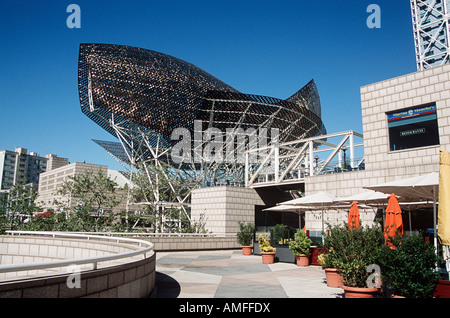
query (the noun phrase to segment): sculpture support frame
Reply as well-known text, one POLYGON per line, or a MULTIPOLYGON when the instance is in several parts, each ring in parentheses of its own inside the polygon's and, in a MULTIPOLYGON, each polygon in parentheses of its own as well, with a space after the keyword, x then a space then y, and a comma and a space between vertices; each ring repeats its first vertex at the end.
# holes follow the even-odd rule
MULTIPOLYGON (((320 99, 314 79, 286 100, 260 95, 243 94, 210 74, 187 62, 158 52, 127 46, 104 44, 81 44, 79 54, 78 82, 81 109, 84 114, 116 138, 120 142, 95 141, 130 171, 131 178, 137 166, 141 166, 149 181, 155 200, 147 203, 162 206, 169 202, 162 202, 159 191, 159 185, 152 181, 152 172, 148 168, 150 164, 158 168, 173 194, 174 201, 169 203, 179 208, 190 221, 188 208, 190 192, 195 188, 222 185, 246 186, 244 151, 325 134, 326 130, 321 120, 320 99), (174 137, 176 129, 184 129, 193 136, 194 142, 174 137), (191 155, 189 160, 183 157, 177 163, 175 150, 186 146, 191 155), (226 150, 233 149, 224 156, 217 150, 225 144, 226 150), (184 185, 183 194, 178 193, 175 184, 180 182, 184 185), (166 174, 169 170, 177 180, 166 174), (267 138, 267 131, 271 132, 271 139, 267 138), (262 138, 262 132, 266 132, 266 139, 262 138), (207 154, 214 154, 211 161, 207 154), (239 144, 239 138, 247 142, 239 144), (227 160, 231 157, 239 160, 227 160)), ((259 162, 257 157, 255 163, 267 166, 267 162, 278 162, 278 158, 267 158, 264 153, 264 163, 259 162)))

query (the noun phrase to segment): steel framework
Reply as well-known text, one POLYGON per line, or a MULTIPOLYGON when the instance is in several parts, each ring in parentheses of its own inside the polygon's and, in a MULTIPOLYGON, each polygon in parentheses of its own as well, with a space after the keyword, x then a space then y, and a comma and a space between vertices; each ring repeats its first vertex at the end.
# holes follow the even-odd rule
POLYGON ((312 137, 281 143, 273 143, 272 145, 261 148, 247 150, 245 153, 246 157, 245 174, 246 186, 251 188, 288 184, 293 184, 304 183, 305 177, 310 176, 328 173, 336 173, 364 169, 365 157, 356 159, 355 148, 363 146, 363 141, 355 142, 355 138, 363 138, 362 134, 352 131, 344 132, 312 137), (260 162, 253 163, 248 159, 251 154, 256 152, 265 154, 260 162), (329 153, 326 157, 321 159, 318 154, 329 153), (337 162, 331 161, 337 156, 338 158, 337 162), (346 153, 347 149, 349 151, 348 158, 346 153))
POLYGON ((314 79, 286 100, 265 96, 244 94, 190 63, 158 52, 134 47, 104 44, 81 44, 79 52, 78 83, 81 109, 84 114, 116 138, 119 142, 95 141, 130 171, 139 165, 144 168, 158 202, 158 186, 151 178, 148 166, 159 167, 163 177, 173 192, 177 192, 174 185, 175 180, 164 173, 170 166, 170 171, 185 187, 184 195, 175 194, 176 201, 186 213, 185 204, 189 202, 190 191, 198 187, 230 184, 244 186, 245 162, 243 154, 247 149, 269 145, 274 142, 286 142, 325 134, 326 130, 322 122, 320 99, 314 79), (186 151, 177 157, 173 150, 179 148, 180 144, 190 148, 186 157, 186 151), (181 129, 190 134, 174 139, 174 131, 181 129), (262 138, 262 132, 271 132, 270 138, 262 138), (207 150, 214 154, 212 159, 205 155, 207 150), (225 156, 219 155, 224 146, 227 151, 225 156), (247 140, 243 144, 238 140, 247 140), (253 145, 250 140, 257 140, 253 145))
POLYGON ((412 21, 413 25, 414 37, 416 54, 417 68, 419 71, 448 63, 450 60, 450 45, 449 20, 450 18, 448 8, 449 10, 450 0, 411 0, 412 21))

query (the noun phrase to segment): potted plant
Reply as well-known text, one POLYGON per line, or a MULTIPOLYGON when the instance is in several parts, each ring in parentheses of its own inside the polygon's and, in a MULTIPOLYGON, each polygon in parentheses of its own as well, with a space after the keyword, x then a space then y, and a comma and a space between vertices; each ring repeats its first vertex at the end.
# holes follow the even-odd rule
POLYGON ((342 287, 346 298, 374 298, 378 291, 378 286, 367 285, 373 272, 368 271, 369 265, 376 264, 377 259, 380 250, 383 245, 383 232, 379 224, 375 224, 371 227, 368 226, 359 228, 351 227, 346 224, 334 226, 330 230, 330 236, 334 236, 333 241, 333 253, 339 256, 340 261, 337 269, 341 272, 342 278, 342 287))
POLYGON ((270 241, 276 249, 275 260, 281 262, 295 262, 295 256, 289 248, 289 242, 294 238, 295 231, 292 227, 285 225, 281 224, 277 224, 271 228, 270 232, 268 232, 270 237, 270 241))
POLYGON ((439 279, 439 274, 435 272, 435 268, 437 260, 434 246, 426 241, 421 235, 414 235, 409 237, 403 238, 399 237, 392 241, 395 248, 391 248, 388 246, 384 246, 378 259, 381 270, 382 279, 395 296, 414 298, 432 298, 436 284, 439 279))
POLYGON ((262 234, 259 235, 258 240, 260 250, 262 257, 263 264, 270 264, 274 263, 276 248, 272 247, 269 239, 267 233, 266 233, 264 237, 262 234))
POLYGON ((307 236, 305 231, 298 229, 293 240, 289 242, 289 249, 292 251, 296 258, 297 266, 309 266, 310 247, 312 242, 307 236))
POLYGON ((239 222, 239 230, 237 234, 237 238, 238 244, 240 244, 242 248, 243 255, 251 255, 252 253, 253 245, 252 245, 254 237, 255 231, 255 227, 253 223, 247 223, 239 222))
POLYGON ((325 272, 327 287, 338 288, 342 286, 342 281, 343 281, 341 273, 339 269, 341 264, 338 254, 337 256, 332 246, 331 248, 324 250, 326 251, 318 256, 318 261, 322 268, 325 272))
POLYGON ((333 226, 328 225, 328 229, 326 233, 324 231, 322 234, 324 237, 324 245, 323 245, 325 252, 319 256, 319 263, 325 271, 327 286, 329 287, 338 288, 342 287, 343 283, 343 279, 341 270, 342 266, 342 257, 341 259, 343 245, 342 242, 346 240, 347 235, 347 228, 344 226, 333 226))

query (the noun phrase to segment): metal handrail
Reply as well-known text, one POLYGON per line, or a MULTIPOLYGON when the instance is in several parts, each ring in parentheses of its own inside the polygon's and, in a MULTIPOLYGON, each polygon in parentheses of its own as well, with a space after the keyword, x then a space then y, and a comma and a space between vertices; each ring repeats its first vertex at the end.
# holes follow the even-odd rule
MULTIPOLYGON (((171 232, 167 233, 139 232, 83 232, 89 234, 93 234, 99 236, 105 235, 112 236, 119 236, 151 237, 234 237, 237 235, 234 233, 193 233, 171 232)), ((72 232, 67 232, 70 233, 72 232)))
POLYGON ((154 244, 151 242, 129 238, 117 237, 108 237, 97 235, 91 235, 75 233, 53 232, 25 231, 7 231, 6 233, 14 235, 15 234, 29 234, 33 235, 59 237, 84 238, 88 240, 92 238, 98 239, 98 238, 119 242, 119 241, 133 243, 138 243, 140 248, 143 245, 147 247, 135 251, 109 255, 96 257, 83 258, 75 259, 59 260, 46 262, 11 264, 0 265, 0 273, 19 271, 32 270, 47 268, 68 266, 72 265, 93 264, 93 270, 97 269, 97 263, 102 262, 124 258, 130 257, 143 254, 146 259, 146 254, 154 249, 154 244))

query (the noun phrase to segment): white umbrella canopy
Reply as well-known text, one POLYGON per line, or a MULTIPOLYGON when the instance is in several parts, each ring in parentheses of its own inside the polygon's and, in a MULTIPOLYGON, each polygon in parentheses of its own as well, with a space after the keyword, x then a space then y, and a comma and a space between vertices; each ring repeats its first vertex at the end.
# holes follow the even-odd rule
MULTIPOLYGON (((303 205, 289 205, 281 204, 281 203, 277 205, 269 208, 264 209, 261 211, 282 212, 299 212, 312 211, 316 211, 321 209, 321 205, 313 205, 309 206, 303 205)), ((345 208, 349 207, 349 204, 327 204, 326 207, 329 208, 336 209, 345 208)))
POLYGON ((372 203, 386 203, 387 205, 388 196, 387 194, 371 190, 369 190, 360 193, 345 197, 341 197, 337 199, 337 201, 342 202, 346 202, 350 203, 354 201, 361 203, 371 204, 372 203))
MULTIPOLYGON (((322 231, 323 233, 324 229, 324 208, 332 205, 337 202, 337 197, 325 192, 319 192, 303 197, 297 199, 289 200, 279 204, 282 205, 290 205, 306 207, 316 207, 316 210, 321 207, 322 231)), ((323 237, 322 240, 323 243, 323 237)))
POLYGON ((433 204, 433 213, 434 235, 434 244, 437 252, 437 242, 436 223, 437 212, 436 205, 438 197, 439 187, 439 173, 435 172, 410 178, 401 179, 377 185, 365 187, 364 188, 373 190, 389 194, 390 193, 394 193, 409 200, 425 201, 432 200, 433 204))
POLYGON ((280 205, 284 205, 305 206, 318 206, 316 205, 323 206, 330 205, 336 202, 337 202, 337 197, 325 192, 319 192, 314 194, 303 197, 296 199, 291 200, 280 203, 280 205))
MULTIPOLYGON (((304 206, 284 205, 277 205, 272 207, 264 209, 261 211, 268 212, 293 212, 298 214, 299 216, 306 211, 310 211, 316 207, 304 206)), ((299 224, 301 224, 300 218, 299 220, 299 224)))
POLYGON ((303 212, 303 211, 311 209, 311 207, 304 207, 292 205, 277 205, 272 207, 264 209, 261 211, 288 212, 303 212))
POLYGON ((438 194, 439 178, 439 173, 431 173, 415 177, 397 180, 377 185, 369 186, 364 187, 364 188, 389 194, 394 193, 398 196, 413 200, 435 200, 438 194))

